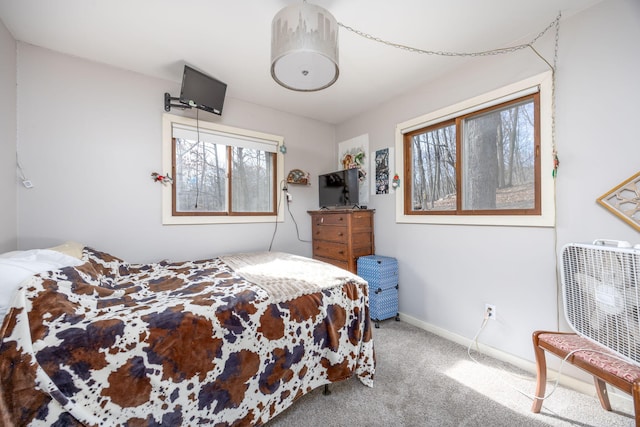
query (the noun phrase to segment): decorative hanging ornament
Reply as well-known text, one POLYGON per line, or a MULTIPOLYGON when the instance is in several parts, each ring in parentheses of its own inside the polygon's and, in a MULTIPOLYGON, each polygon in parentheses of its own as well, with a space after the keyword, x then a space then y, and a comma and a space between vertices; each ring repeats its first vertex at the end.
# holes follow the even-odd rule
POLYGON ((161 175, 155 172, 154 171, 151 175, 152 179, 156 182, 159 182, 163 184, 171 184, 173 183, 173 179, 171 178, 169 174, 161 175))
POLYGON ((399 187, 400 183, 400 179, 398 174, 396 173, 393 178, 392 183, 392 187, 395 188, 399 187))
POLYGON ((554 179, 557 175, 557 171, 559 166, 559 157, 558 159, 557 153, 554 152, 553 159, 553 167, 552 176, 554 179))

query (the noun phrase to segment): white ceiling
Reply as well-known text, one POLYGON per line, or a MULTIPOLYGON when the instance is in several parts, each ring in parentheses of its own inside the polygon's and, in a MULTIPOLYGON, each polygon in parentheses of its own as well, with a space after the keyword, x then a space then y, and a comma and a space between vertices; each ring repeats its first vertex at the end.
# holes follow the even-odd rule
MULTIPOLYGON (((333 86, 320 92, 302 93, 288 90, 275 83, 270 76, 270 39, 272 18, 282 8, 300 0, 0 0, 0 18, 16 40, 152 76, 180 82, 183 65, 187 63, 228 84, 227 96, 331 123, 338 123, 419 86, 461 64, 465 59, 418 54, 397 49, 366 39, 344 29, 339 30, 340 77, 333 86)), ((331 12, 338 22, 385 40, 425 50, 465 52, 481 51, 528 42, 551 23, 561 11, 563 20, 601 0, 309 0, 331 12)))

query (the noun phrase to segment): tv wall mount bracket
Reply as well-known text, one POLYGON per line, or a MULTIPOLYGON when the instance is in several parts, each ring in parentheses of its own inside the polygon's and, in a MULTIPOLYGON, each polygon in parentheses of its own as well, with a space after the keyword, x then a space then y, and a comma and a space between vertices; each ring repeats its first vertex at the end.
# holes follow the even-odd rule
POLYGON ((172 101, 177 101, 181 100, 177 97, 171 97, 171 96, 168 92, 164 92, 164 109, 166 112, 170 112, 172 106, 173 107, 183 109, 190 109, 193 107, 190 105, 181 103, 177 104, 172 103, 172 101))

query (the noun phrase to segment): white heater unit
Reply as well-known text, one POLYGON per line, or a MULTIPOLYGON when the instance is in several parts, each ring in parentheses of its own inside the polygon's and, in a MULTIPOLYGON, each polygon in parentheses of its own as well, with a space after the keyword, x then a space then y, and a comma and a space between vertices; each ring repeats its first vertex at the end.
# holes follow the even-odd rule
POLYGON ((564 246, 562 252, 562 279, 563 299, 566 319, 573 330, 578 334, 610 349, 628 361, 640 365, 640 244, 634 248, 627 242, 597 240, 592 244, 571 243, 564 246))

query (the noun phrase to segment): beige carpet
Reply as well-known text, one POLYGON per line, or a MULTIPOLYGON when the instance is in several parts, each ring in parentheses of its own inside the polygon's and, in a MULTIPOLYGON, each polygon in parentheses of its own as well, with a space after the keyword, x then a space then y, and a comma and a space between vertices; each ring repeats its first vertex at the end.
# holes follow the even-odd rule
POLYGON ((534 376, 517 368, 476 353, 472 353, 476 362, 468 357, 467 348, 403 322, 386 320, 374 331, 377 365, 374 389, 365 387, 358 380, 352 379, 331 386, 332 395, 324 396, 321 388, 301 398, 291 407, 268 423, 268 427, 343 426, 573 426, 634 426, 633 414, 618 411, 608 412, 602 409, 595 394, 590 396, 560 387, 546 400, 541 414, 532 414, 530 410, 532 399, 519 392, 532 396, 535 386, 534 376))

